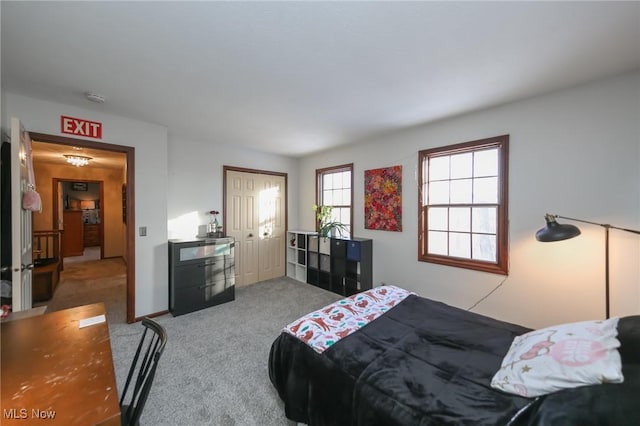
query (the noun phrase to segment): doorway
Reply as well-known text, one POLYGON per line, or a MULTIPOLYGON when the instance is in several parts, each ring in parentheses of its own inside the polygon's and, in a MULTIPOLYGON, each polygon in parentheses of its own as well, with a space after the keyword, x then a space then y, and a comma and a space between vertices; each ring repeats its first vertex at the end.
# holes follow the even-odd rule
POLYGON ((62 230, 62 251, 64 255, 64 264, 79 262, 90 260, 99 260, 104 258, 104 207, 104 180, 76 180, 63 179, 55 177, 53 181, 52 207, 53 213, 53 225, 62 230))
MULTIPOLYGON (((117 216, 123 228, 120 235, 123 253, 122 257, 126 266, 126 320, 129 324, 135 321, 135 237, 134 228, 135 206, 133 201, 135 172, 134 157, 135 149, 132 147, 31 132, 31 140, 44 143, 43 144, 59 151, 86 150, 97 152, 95 163, 100 165, 102 157, 111 158, 117 153, 122 166, 120 173, 122 183, 116 190, 110 189, 105 191, 103 177, 94 177, 86 176, 77 179, 66 176, 56 179, 51 175, 51 188, 38 188, 42 193, 50 191, 52 205, 50 214, 52 227, 57 230, 63 218, 61 213, 64 209, 64 200, 61 196, 60 186, 65 180, 79 183, 79 188, 92 182, 103 181, 100 198, 100 205, 99 219, 102 224, 99 231, 101 235, 105 236, 104 223, 113 220, 108 212, 105 216, 105 203, 117 198, 117 205, 123 207, 117 211, 117 216)), ((100 258, 109 257, 109 242, 104 238, 100 243, 100 258)), ((34 159, 38 158, 38 153, 34 148, 34 159)), ((55 158, 61 158, 62 154, 58 153, 55 158)))

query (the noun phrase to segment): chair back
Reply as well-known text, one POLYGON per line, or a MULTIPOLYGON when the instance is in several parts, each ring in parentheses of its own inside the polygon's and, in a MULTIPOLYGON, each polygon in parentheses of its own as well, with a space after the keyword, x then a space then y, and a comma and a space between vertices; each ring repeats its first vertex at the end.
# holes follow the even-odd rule
POLYGON ((148 318, 144 318, 142 324, 145 328, 133 359, 125 384, 120 400, 121 416, 121 425, 137 425, 151 388, 158 362, 163 351, 167 340, 167 334, 165 329, 158 323, 148 318))

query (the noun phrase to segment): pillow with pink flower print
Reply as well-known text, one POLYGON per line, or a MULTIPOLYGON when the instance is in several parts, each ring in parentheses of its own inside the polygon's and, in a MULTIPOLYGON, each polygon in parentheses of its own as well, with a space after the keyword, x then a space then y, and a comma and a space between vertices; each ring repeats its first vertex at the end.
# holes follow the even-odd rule
POLYGON ((618 317, 607 320, 569 323, 532 331, 515 338, 499 369, 492 379, 491 386, 502 391, 526 397, 534 397, 547 394, 564 389, 603 383, 623 383, 621 358, 617 348, 621 346, 617 336, 618 317))

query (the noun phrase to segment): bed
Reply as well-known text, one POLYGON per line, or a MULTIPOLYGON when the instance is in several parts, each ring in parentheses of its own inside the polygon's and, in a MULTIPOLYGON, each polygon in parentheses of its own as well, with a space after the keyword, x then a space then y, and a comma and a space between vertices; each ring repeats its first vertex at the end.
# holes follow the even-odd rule
POLYGON ((636 398, 640 393, 640 316, 621 318, 617 324, 617 335, 624 382, 583 386, 536 397, 526 397, 504 392, 489 386, 515 338, 532 330, 459 309, 409 293, 401 297, 396 294, 386 297, 398 287, 384 286, 342 300, 301 318, 287 326, 272 344, 269 359, 269 377, 283 402, 286 416, 290 420, 311 425, 483 425, 631 425, 640 422, 640 404, 636 398), (376 309, 356 313, 352 308, 358 305, 379 305, 376 309))

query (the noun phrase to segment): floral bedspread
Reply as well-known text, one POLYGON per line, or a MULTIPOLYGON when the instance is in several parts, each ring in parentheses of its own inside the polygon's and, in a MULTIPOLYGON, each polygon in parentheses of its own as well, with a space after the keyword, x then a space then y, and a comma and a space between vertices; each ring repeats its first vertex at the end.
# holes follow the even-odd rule
POLYGON ((413 293, 391 285, 386 285, 363 292, 358 293, 303 316, 285 327, 284 331, 296 337, 311 347, 317 352, 321 353, 341 339, 360 329, 383 314, 413 293))

